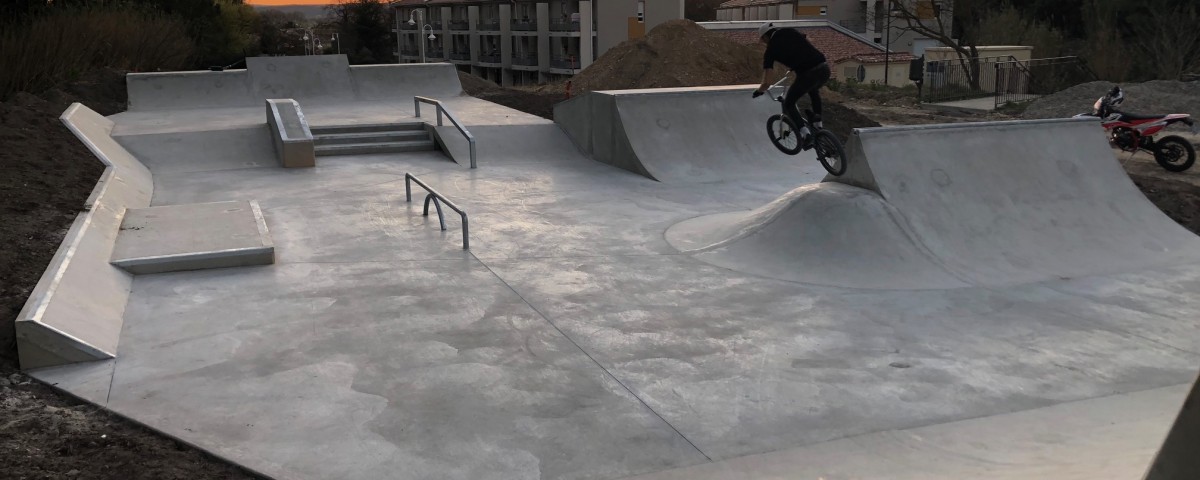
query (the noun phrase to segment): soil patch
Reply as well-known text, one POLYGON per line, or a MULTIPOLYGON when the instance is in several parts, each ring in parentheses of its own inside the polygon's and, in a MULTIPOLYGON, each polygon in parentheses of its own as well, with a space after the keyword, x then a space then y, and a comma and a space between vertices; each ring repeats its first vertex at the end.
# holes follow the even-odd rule
MULTIPOLYGON (((1194 115, 1200 114, 1200 82, 1160 81, 1151 81, 1143 83, 1122 84, 1126 99, 1119 109, 1123 111, 1145 114, 1186 113, 1194 115)), ((1116 83, 1103 81, 1097 81, 1078 85, 1031 102, 1022 114, 1023 118, 1033 119, 1070 117, 1076 114, 1090 112, 1095 101, 1106 94, 1116 83)))
POLYGON ((105 168, 57 118, 72 102, 79 101, 107 116, 122 111, 126 106, 124 74, 114 71, 100 71, 68 86, 36 95, 19 93, 0 105, 0 220, 0 235, 0 319, 0 473, 2 478, 51 479, 243 479, 258 478, 204 453, 115 416, 98 407, 74 399, 17 372, 14 321, 105 168))

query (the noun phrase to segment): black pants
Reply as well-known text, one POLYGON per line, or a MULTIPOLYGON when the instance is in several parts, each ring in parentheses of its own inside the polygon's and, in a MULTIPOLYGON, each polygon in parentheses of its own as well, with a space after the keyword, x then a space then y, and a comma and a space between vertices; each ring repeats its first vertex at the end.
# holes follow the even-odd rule
POLYGON ((802 95, 808 94, 811 100, 812 110, 817 120, 821 120, 822 106, 820 94, 820 88, 831 78, 831 69, 824 63, 806 72, 798 72, 796 78, 786 94, 784 101, 784 111, 793 121, 797 127, 801 125, 801 116, 796 104, 802 95))

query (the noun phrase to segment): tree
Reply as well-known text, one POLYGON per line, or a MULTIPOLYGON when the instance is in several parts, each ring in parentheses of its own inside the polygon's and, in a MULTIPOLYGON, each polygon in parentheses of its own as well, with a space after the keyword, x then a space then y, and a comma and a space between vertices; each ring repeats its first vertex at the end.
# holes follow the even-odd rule
POLYGON ((1027 11, 1022 11, 1013 5, 1009 5, 990 12, 981 23, 978 36, 981 43, 996 45, 1020 45, 1033 47, 1034 55, 1040 57, 1057 57, 1063 54, 1066 40, 1062 32, 1035 16, 1027 11))
POLYGON ((346 53, 351 63, 358 64, 388 62, 391 57, 391 52, 395 43, 391 33, 392 12, 385 4, 375 0, 354 0, 328 6, 332 25, 339 31, 342 51, 346 53))
POLYGON ((1179 79, 1183 73, 1200 66, 1200 32, 1195 23, 1200 12, 1195 3, 1173 3, 1159 2, 1141 8, 1134 17, 1133 32, 1130 41, 1148 64, 1146 70, 1159 79, 1179 79))
POLYGON ((967 75, 968 82, 972 90, 980 90, 980 64, 977 46, 980 27, 992 2, 988 0, 890 0, 890 14, 894 21, 902 22, 901 31, 910 31, 937 41, 953 50, 957 53, 967 75))

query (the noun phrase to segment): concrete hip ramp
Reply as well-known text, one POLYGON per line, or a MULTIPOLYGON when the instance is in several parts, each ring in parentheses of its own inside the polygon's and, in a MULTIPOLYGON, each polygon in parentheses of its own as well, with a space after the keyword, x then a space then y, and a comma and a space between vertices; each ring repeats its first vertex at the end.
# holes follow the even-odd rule
POLYGON ((671 244, 707 262, 741 271, 800 282, 863 288, 952 288, 958 286, 1000 286, 1054 279, 1116 273, 1200 261, 1200 239, 1174 222, 1143 196, 1118 163, 1096 121, 1070 119, 865 129, 856 130, 847 147, 849 170, 843 177, 828 177, 821 184, 802 187, 759 210, 697 218, 673 226, 666 235, 671 244))
POLYGON ((764 125, 769 116, 780 112, 779 104, 763 97, 754 100, 751 96, 754 86, 715 87, 600 91, 592 92, 556 105, 553 118, 582 151, 594 159, 666 183, 710 182, 746 176, 751 173, 772 174, 804 164, 817 165, 808 155, 787 156, 771 145, 764 125))
POLYGON ((186 110, 204 108, 260 107, 266 99, 293 99, 303 104, 337 104, 355 102, 411 102, 414 96, 448 97, 461 95, 462 91, 455 67, 450 64, 426 64, 350 66, 345 55, 318 55, 291 57, 246 57, 246 69, 235 70, 150 73, 132 73, 127 75, 129 111, 186 110))

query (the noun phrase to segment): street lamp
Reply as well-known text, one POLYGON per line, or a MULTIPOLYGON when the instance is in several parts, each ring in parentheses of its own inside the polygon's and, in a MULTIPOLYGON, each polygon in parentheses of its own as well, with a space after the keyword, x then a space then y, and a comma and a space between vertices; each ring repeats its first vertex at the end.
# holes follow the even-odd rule
MULTIPOLYGON (((424 23, 424 15, 422 10, 414 10, 410 12, 410 18, 408 22, 409 25, 417 25, 418 22, 414 19, 414 15, 419 15, 421 19, 421 23, 424 23)), ((434 28, 428 24, 424 24, 421 28, 419 35, 424 35, 427 27, 430 33, 427 38, 431 41, 436 40, 436 36, 432 33, 434 28)), ((425 43, 422 38, 419 43, 421 53, 422 63, 427 63, 425 51, 425 43)))
POLYGON ((303 37, 302 37, 305 42, 305 48, 306 54, 310 54, 315 55, 317 54, 317 50, 321 45, 320 41, 312 31, 308 29, 304 29, 305 33, 303 37))
POLYGON ((337 53, 340 54, 340 33, 336 32, 332 34, 331 38, 331 42, 332 42, 336 43, 337 47, 337 53))
POLYGON ((885 51, 885 72, 884 84, 885 86, 889 85, 890 69, 890 59, 891 29, 894 12, 894 3, 889 1, 887 11, 887 15, 885 51))

